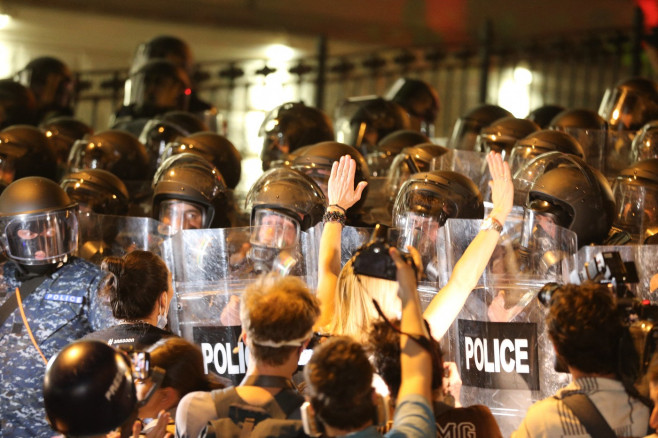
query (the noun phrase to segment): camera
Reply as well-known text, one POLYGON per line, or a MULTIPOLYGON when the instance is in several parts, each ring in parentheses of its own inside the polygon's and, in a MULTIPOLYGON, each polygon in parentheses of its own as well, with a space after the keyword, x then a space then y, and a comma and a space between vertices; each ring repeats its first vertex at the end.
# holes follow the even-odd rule
MULTIPOLYGON (((377 224, 374 229, 369 242, 358 249, 354 257, 353 268, 355 274, 395 281, 397 270, 395 263, 388 252, 391 247, 387 240, 387 235, 388 227, 377 224)), ((410 262, 417 272, 417 269, 410 254, 400 251, 401 256, 406 263, 410 262)))

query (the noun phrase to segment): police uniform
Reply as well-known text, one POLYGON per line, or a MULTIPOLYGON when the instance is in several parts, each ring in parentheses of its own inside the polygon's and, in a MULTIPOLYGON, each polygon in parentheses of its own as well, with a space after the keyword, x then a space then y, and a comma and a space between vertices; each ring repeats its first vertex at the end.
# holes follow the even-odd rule
MULTIPOLYGON (((82 337, 93 330, 108 327, 117 322, 109 316, 109 307, 97 297, 97 290, 102 274, 97 266, 78 258, 74 258, 55 272, 47 276, 31 295, 22 300, 25 314, 37 343, 48 360, 68 344, 82 337)), ((20 310, 16 309, 0 327, 0 437, 49 437, 54 434, 46 422, 42 396, 43 378, 46 367, 31 341, 21 317, 20 310)), ((21 282, 16 264, 11 261, 3 263, 0 281, 0 306, 9 299, 21 282)))

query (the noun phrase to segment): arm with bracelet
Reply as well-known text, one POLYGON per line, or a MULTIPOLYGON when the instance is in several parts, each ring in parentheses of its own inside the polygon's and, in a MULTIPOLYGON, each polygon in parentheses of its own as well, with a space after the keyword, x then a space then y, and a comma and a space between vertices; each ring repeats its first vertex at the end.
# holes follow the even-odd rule
POLYGON ((328 184, 327 196, 329 205, 323 219, 324 225, 321 238, 319 252, 319 264, 317 296, 321 304, 321 314, 316 324, 316 329, 321 329, 331 322, 333 312, 336 286, 341 268, 340 264, 341 256, 341 234, 346 218, 346 211, 358 201, 367 184, 366 182, 360 182, 355 189, 354 182, 356 163, 351 157, 346 155, 341 158, 333 164, 328 184))
POLYGON ((508 163, 504 162, 500 154, 492 152, 486 156, 492 179, 489 184, 492 190, 493 210, 483 221, 480 231, 473 240, 455 266, 448 282, 434 297, 423 314, 430 324, 433 336, 437 339, 442 338, 459 313, 470 293, 476 286, 493 253, 496 246, 505 221, 512 208, 513 202, 513 185, 508 163))

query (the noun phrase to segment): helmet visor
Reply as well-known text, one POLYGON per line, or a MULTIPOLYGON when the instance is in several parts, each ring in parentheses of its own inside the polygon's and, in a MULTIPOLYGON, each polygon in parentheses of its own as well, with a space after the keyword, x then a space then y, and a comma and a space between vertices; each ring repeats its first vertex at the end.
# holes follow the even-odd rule
POLYGON ((259 209, 255 212, 251 234, 250 242, 255 245, 281 249, 294 247, 297 243, 300 235, 300 227, 299 223, 288 216, 274 210, 266 209, 259 209))
MULTIPOLYGON (((459 195, 444 192, 437 187, 433 190, 416 189, 412 186, 405 185, 401 190, 396 200, 393 212, 396 227, 401 228, 405 226, 401 221, 402 218, 408 218, 409 213, 435 219, 439 225, 443 225, 448 218, 457 216, 459 208, 452 197, 456 197, 459 195)), ((414 186, 419 186, 417 182, 414 186)))
POLYGON ((78 220, 74 208, 39 214, 20 215, 3 218, 1 222, 4 235, 5 249, 10 258, 26 265, 33 265, 55 263, 62 260, 77 248, 77 240, 78 220))
POLYGON ((206 222, 206 213, 204 208, 195 203, 178 200, 164 200, 160 202, 158 219, 164 224, 169 226, 172 232, 185 229, 203 229, 206 222))
POLYGON ((634 242, 642 243, 645 236, 645 231, 658 225, 658 188, 650 186, 639 184, 630 180, 622 180, 615 184, 613 193, 615 198, 616 214, 614 222, 614 226, 628 232, 631 236, 634 242))

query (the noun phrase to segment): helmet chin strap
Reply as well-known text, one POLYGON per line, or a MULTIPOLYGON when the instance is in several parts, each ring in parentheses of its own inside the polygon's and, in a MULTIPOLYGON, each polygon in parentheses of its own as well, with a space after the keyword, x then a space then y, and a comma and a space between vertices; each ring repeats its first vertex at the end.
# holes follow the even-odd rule
POLYGON ((17 270, 17 280, 24 281, 30 278, 41 276, 47 276, 53 273, 62 266, 65 262, 61 261, 57 263, 48 264, 32 265, 27 265, 16 262, 17 270))

